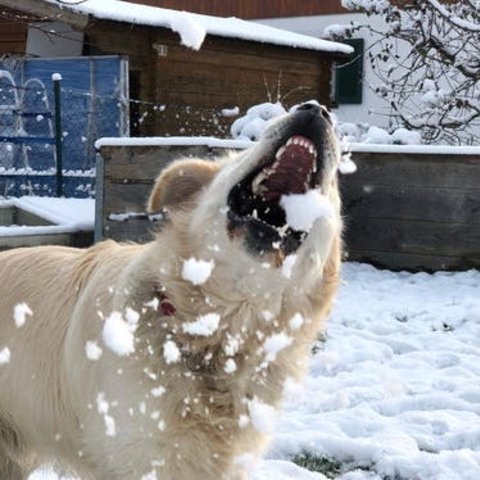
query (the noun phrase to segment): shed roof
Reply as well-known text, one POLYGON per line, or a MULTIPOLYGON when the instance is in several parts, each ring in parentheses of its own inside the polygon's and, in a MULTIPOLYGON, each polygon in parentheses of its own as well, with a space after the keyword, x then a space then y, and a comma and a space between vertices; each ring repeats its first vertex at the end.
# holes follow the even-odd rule
MULTIPOLYGON (((226 18, 192 13, 136 4, 130 2, 115 0, 86 0, 81 2, 73 0, 15 0, 16 7, 22 10, 22 4, 42 3, 85 16, 91 16, 95 18, 142 25, 167 28, 179 34, 184 45, 194 48, 199 48, 205 35, 210 35, 247 40, 262 43, 334 53, 347 54, 352 52, 352 48, 346 45, 279 29, 252 22, 245 21, 234 17, 226 18)), ((11 3, 7 0, 0 0, 0 4, 11 3)))

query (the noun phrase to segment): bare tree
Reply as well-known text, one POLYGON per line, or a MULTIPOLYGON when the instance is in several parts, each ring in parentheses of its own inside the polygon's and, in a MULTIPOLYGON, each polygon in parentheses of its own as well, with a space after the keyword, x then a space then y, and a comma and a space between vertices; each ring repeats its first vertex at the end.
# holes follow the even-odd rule
POLYGON ((478 143, 480 136, 480 0, 342 0, 343 7, 365 13, 369 16, 380 16, 384 22, 351 23, 343 29, 330 29, 330 35, 337 39, 351 37, 365 29, 376 39, 367 54, 372 69, 378 80, 375 92, 388 102, 391 126, 400 125, 420 131, 425 142, 444 142, 452 144, 465 143, 469 144, 478 143))

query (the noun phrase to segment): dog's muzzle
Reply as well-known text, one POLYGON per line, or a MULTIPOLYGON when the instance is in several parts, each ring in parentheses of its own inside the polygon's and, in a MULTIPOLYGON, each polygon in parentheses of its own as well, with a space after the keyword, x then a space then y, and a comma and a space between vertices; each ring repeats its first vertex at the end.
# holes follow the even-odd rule
POLYGON ((272 147, 252 171, 233 187, 228 196, 228 233, 233 238, 241 235, 249 252, 260 255, 274 251, 287 255, 296 251, 307 236, 307 232, 294 230, 287 224, 285 211, 280 205, 280 200, 284 195, 303 194, 310 190, 317 189, 321 190, 327 164, 327 151, 333 147, 332 143, 335 137, 330 116, 324 107, 309 103, 301 106, 268 130, 261 141, 269 142, 272 147))

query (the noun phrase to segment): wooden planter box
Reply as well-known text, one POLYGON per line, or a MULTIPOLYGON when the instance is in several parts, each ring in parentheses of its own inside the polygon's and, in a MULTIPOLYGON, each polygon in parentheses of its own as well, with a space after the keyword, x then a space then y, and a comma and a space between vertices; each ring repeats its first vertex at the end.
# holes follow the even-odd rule
MULTIPOLYGON (((359 145, 354 147, 352 157, 358 168, 355 174, 341 177, 341 187, 344 207, 346 256, 349 260, 369 262, 377 266, 395 270, 428 271, 480 268, 480 149, 472 147, 454 148, 443 147, 373 146, 359 145)), ((246 144, 211 139, 193 140, 193 144, 186 144, 186 139, 144 139, 137 144, 119 145, 120 139, 99 143, 99 164, 97 170, 97 194, 96 239, 110 238, 121 241, 146 241, 152 238, 152 231, 159 226, 144 214, 146 202, 155 177, 171 161, 181 157, 194 156, 213 158, 224 153, 225 149, 244 148, 246 144)))

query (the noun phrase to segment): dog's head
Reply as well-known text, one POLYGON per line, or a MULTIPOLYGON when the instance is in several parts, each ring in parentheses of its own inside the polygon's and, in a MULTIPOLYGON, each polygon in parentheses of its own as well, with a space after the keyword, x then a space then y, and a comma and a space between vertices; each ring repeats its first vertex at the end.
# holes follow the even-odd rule
POLYGON ((240 255, 246 267, 253 264, 269 265, 273 269, 281 269, 289 258, 304 269, 324 266, 341 231, 340 208, 336 175, 340 159, 339 147, 330 116, 324 108, 308 102, 279 119, 268 128, 259 142, 252 148, 218 162, 195 160, 185 160, 174 163, 159 176, 149 201, 149 208, 152 212, 164 207, 172 212, 188 212, 188 234, 191 239, 191 255, 215 257, 221 251, 222 258, 240 255))

